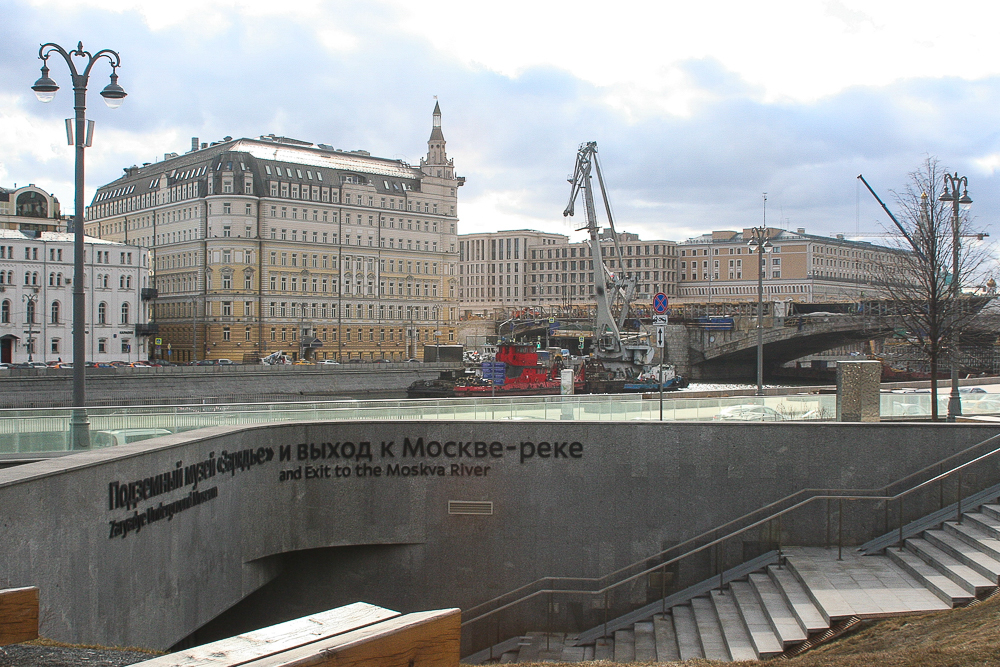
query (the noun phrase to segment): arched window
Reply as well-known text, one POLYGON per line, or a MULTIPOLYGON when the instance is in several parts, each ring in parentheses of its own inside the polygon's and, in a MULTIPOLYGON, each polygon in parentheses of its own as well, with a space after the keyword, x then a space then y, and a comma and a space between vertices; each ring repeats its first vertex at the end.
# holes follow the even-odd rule
POLYGON ((56 277, 56 285, 60 287, 63 283, 63 277, 61 273, 58 273, 56 277))
POLYGON ((42 218, 48 217, 47 212, 48 208, 46 198, 37 192, 25 192, 18 196, 16 203, 16 215, 20 216, 42 218))
POLYGON ((35 323, 35 304, 34 300, 28 300, 26 306, 26 322, 30 324, 35 323))
POLYGON ((30 282, 31 276, 30 272, 26 272, 24 278, 24 284, 26 285, 30 285, 30 282))
POLYGON ((8 300, 3 300, 0 304, 0 323, 10 323, 10 318, 11 302, 8 300))
POLYGON ((54 286, 55 284, 55 275, 54 273, 50 273, 49 278, 49 286, 54 286))
POLYGON ((122 303, 121 312, 121 324, 129 324, 129 303, 122 303))
POLYGON ((32 275, 32 285, 38 285, 38 274, 39 273, 35 272, 32 275))
POLYGON ((106 320, 107 306, 105 302, 100 302, 98 306, 97 317, 97 324, 105 324, 108 322, 106 320))
POLYGON ((60 321, 60 305, 59 301, 53 301, 51 305, 51 324, 58 324, 60 321))

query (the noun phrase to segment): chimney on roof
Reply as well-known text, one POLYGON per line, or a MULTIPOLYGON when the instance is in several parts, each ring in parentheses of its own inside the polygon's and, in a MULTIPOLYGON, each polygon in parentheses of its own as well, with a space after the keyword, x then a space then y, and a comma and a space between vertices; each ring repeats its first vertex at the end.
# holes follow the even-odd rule
POLYGON ((191 140, 191 152, 197 151, 199 148, 199 138, 197 137, 192 137, 191 140))
POLYGON ((805 234, 806 231, 805 228, 797 228, 796 232, 799 234, 805 234))
POLYGON ((232 141, 232 137, 230 136, 225 136, 223 139, 224 142, 227 142, 232 141))
POLYGON ((207 142, 202 142, 201 145, 201 149, 204 149, 208 147, 208 146, 207 142))

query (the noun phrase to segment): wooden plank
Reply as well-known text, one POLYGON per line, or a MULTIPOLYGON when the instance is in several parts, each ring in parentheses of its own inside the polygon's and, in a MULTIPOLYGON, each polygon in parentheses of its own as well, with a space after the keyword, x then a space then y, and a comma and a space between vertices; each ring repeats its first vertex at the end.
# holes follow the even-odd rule
POLYGON ((0 646, 28 641, 38 638, 39 613, 39 589, 35 587, 20 588, 0 590, 0 646))
POLYGON ((400 616, 398 612, 365 603, 358 602, 310 616, 300 618, 170 654, 139 663, 143 667, 189 667, 242 665, 248 662, 293 649, 400 616))
POLYGON ((461 612, 458 608, 413 613, 397 617, 373 625, 258 660, 242 663, 247 667, 408 667, 415 665, 422 667, 458 667, 460 655, 461 612))

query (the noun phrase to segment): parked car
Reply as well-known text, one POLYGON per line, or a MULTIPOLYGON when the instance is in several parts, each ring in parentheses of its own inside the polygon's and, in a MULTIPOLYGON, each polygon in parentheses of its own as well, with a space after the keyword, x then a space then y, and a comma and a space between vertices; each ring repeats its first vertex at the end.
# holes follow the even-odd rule
POLYGON ((233 360, 227 359, 222 358, 217 360, 217 365, 236 365, 236 362, 232 361, 233 360))
POLYGON ((765 406, 757 405, 738 405, 722 408, 718 414, 713 417, 714 420, 737 421, 784 421, 785 417, 773 409, 765 406))
POLYGON ((131 429, 124 429, 97 431, 94 435, 92 441, 92 445, 96 448, 116 446, 172 434, 169 430, 161 428, 133 428, 131 429))
POLYGON ((340 365, 340 362, 335 360, 329 359, 328 359, 317 362, 320 365, 340 365))
POLYGON ((418 359, 415 358, 411 358, 406 360, 406 363, 420 363, 422 362, 418 359))
POLYGON ((1000 413, 1000 396, 995 397, 991 396, 990 397, 968 403, 963 402, 963 412, 981 414, 991 414, 1000 413))

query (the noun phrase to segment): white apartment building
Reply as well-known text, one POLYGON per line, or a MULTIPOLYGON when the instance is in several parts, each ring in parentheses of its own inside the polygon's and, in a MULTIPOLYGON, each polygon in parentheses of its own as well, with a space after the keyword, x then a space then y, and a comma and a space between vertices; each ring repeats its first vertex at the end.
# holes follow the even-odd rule
MULTIPOLYGON (((29 361, 73 361, 72 326, 73 235, 60 232, 37 232, 0 229, 0 362, 13 363, 29 361)), ((87 237, 85 241, 85 280, 87 323, 87 361, 135 361, 146 358, 141 340, 147 334, 148 312, 142 297, 150 278, 147 251, 143 248, 87 237)))
POLYGON ((42 232, 55 232, 66 231, 65 222, 61 214, 60 203, 56 197, 33 184, 25 186, 9 188, 0 187, 0 229, 42 232))

